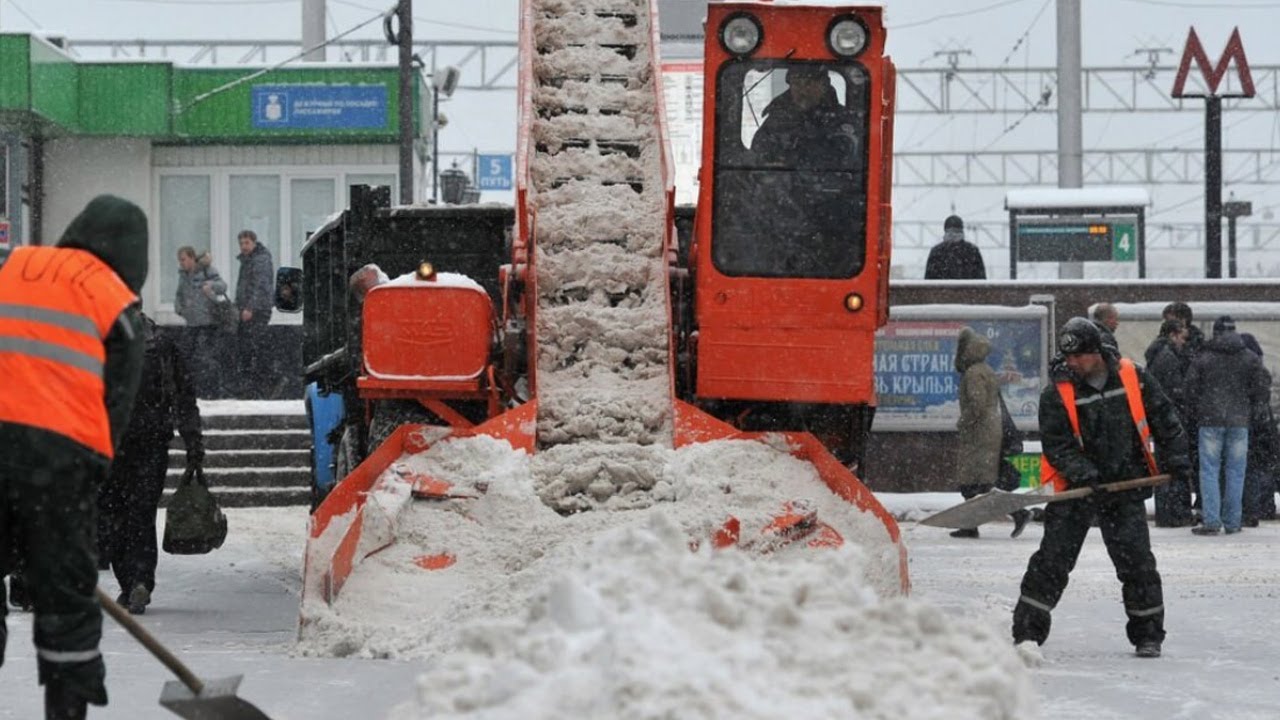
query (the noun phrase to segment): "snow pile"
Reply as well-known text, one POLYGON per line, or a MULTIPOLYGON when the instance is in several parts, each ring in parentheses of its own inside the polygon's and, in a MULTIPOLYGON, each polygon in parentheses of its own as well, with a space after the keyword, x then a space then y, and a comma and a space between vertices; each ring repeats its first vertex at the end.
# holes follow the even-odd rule
MULTIPOLYGON (((396 542, 362 544, 361 553, 372 553, 359 564, 332 608, 313 595, 304 607, 299 653, 306 655, 428 659, 430 671, 420 679, 416 703, 398 709, 394 717, 546 718, 587 717, 776 718, 783 710, 813 717, 1021 719, 1035 715, 1026 670, 999 627, 945 619, 941 611, 898 596, 898 554, 881 522, 827 491, 810 464, 790 456, 777 437, 769 442, 725 441, 646 451, 663 460, 648 496, 665 500, 646 508, 560 515, 538 499, 529 456, 498 439, 481 436, 442 440, 423 453, 404 456, 387 471, 366 507, 365 531, 396 542), (846 539, 840 550, 771 545, 761 531, 789 499, 806 502, 846 539), (424 472, 463 491, 484 490, 480 498, 405 502, 405 474, 424 472), (730 515, 741 520, 741 549, 713 551, 708 541, 730 515), (457 561, 443 570, 423 571, 414 560, 444 554, 457 561)), ((626 495, 602 503, 627 508, 626 495)))
MULTIPOLYGON (((575 562, 576 553, 594 537, 617 528, 644 526, 660 512, 682 528, 687 541, 706 542, 731 515, 740 520, 743 543, 763 547, 761 531, 788 500, 804 500, 866 557, 863 578, 872 590, 886 595, 898 592, 898 553, 881 521, 832 494, 817 476, 814 468, 778 447, 752 441, 719 441, 673 450, 654 447, 650 453, 664 461, 648 469, 657 478, 644 494, 616 495, 601 504, 617 511, 560 515, 538 499, 529 456, 496 439, 480 436, 441 441, 423 453, 404 456, 383 475, 365 507, 359 564, 331 608, 312 592, 304 609, 299 652, 321 656, 420 657, 445 652, 457 642, 457 628, 480 617, 517 617, 554 575, 575 562), (473 500, 407 501, 407 484, 401 475, 419 471, 464 491, 485 488, 484 494, 473 500), (418 557, 447 554, 456 558, 456 564, 442 571, 424 571, 414 564, 418 557), (649 507, 630 510, 638 497, 650 498, 649 507), (670 501, 653 504, 652 497, 670 501)), ((312 542, 313 564, 333 548, 338 536, 327 532, 323 543, 312 542)), ((814 551, 786 548, 776 554, 806 556, 814 551)), ((562 465, 557 473, 572 476, 579 469, 562 465)))
POLYGON ((879 600, 863 577, 864 556, 855 548, 807 553, 804 560, 736 552, 689 551, 687 534, 667 513, 654 513, 642 524, 610 531, 587 541, 572 566, 563 569, 543 587, 522 618, 475 623, 464 630, 460 646, 419 679, 416 705, 392 713, 397 720, 424 718, 756 718, 774 720, 781 717, 936 718, 1026 718, 1036 714, 1029 679, 1010 643, 996 629, 957 622, 931 606, 905 599, 879 600))

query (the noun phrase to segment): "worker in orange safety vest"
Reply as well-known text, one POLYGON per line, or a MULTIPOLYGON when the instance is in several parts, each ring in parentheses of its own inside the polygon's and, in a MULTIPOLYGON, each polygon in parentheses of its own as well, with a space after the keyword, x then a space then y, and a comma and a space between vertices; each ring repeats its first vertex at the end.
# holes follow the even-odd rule
MULTIPOLYGON (((0 466, 0 579, 21 564, 26 596, 22 604, 31 606, 39 681, 45 688, 46 718, 84 718, 89 704, 106 705, 105 668, 99 648, 103 618, 94 592, 98 579, 96 549, 96 496, 127 424, 142 369, 144 342, 137 294, 147 276, 147 219, 137 204, 104 194, 92 200, 70 224, 56 247, 18 247, 0 262, 0 466)), ((0 660, 3 664, 5 593, 0 583, 0 660)))
MULTIPOLYGON (((1159 470, 1184 477, 1190 472, 1186 437, 1173 405, 1149 374, 1118 354, 1097 325, 1082 316, 1068 320, 1057 337, 1061 358, 1054 361, 1054 382, 1041 392, 1039 411, 1042 455, 1042 480, 1059 490, 1108 483, 1157 474, 1159 470)), ((1165 633, 1161 580, 1151 548, 1145 505, 1149 487, 1124 491, 1094 493, 1082 498, 1051 503, 1046 506, 1044 535, 1038 551, 1030 558, 1013 616, 1013 641, 1043 644, 1049 634, 1052 612, 1066 587, 1089 528, 1096 521, 1122 587, 1128 637, 1139 657, 1159 657, 1165 633)))

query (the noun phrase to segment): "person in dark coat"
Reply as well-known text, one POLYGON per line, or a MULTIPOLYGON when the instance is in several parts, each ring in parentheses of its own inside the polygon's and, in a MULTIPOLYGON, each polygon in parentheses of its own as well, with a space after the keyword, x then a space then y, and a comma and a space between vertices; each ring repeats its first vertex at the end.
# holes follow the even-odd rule
MULTIPOLYGON (((106 705, 105 666, 99 648, 103 616, 94 592, 97 582, 95 496, 129 420, 142 366, 144 339, 137 294, 148 276, 147 219, 137 204, 104 194, 93 199, 69 225, 56 247, 23 247, 13 250, 0 266, 0 311, 8 320, 0 338, 0 452, 0 576, 10 575, 12 561, 21 561, 33 617, 39 683, 45 687, 46 718, 85 718, 88 703, 106 705)), ((3 621, 6 605, 0 588, 0 664, 7 639, 3 621)))
MULTIPOLYGON (((1276 474, 1280 457, 1280 438, 1270 400, 1272 377, 1264 364, 1262 372, 1267 390, 1267 400, 1253 409, 1249 429, 1249 444, 1242 510, 1244 527, 1256 527, 1260 520, 1276 520, 1276 474)), ((1255 336, 1249 333, 1239 333, 1246 349, 1263 359, 1263 351, 1255 336)))
POLYGON ((1198 535, 1213 535, 1225 529, 1228 534, 1238 532, 1242 525, 1242 502, 1248 455, 1249 428, 1254 409, 1267 401, 1269 385, 1260 359, 1246 348, 1230 316, 1221 316, 1213 324, 1213 336, 1196 355, 1186 376, 1186 386, 1199 424, 1200 488, 1202 503, 1202 524, 1192 529, 1198 535), (1225 486, 1220 488, 1218 480, 1220 471, 1225 475, 1225 486))
POLYGON ((174 341, 157 327, 150 318, 145 318, 146 349, 141 385, 132 416, 106 483, 98 490, 100 559, 113 570, 121 591, 117 601, 134 614, 144 613, 155 589, 155 572, 158 559, 156 517, 169 463, 169 446, 176 425, 186 447, 186 469, 192 473, 202 466, 204 453, 200 418, 193 381, 186 364, 174 341))
POLYGON ((985 263, 977 246, 965 239, 963 221, 958 215, 950 215, 944 222, 944 239, 931 249, 926 262, 925 279, 986 279, 985 263))
MULTIPOLYGON (((1165 320, 1162 324, 1159 336, 1162 340, 1147 368, 1173 403, 1184 429, 1193 426, 1193 413, 1189 403, 1186 385, 1186 374, 1190 367, 1191 357, 1187 344, 1188 332, 1183 322, 1175 318, 1165 320)), ((1155 488, 1155 523, 1157 527, 1184 527, 1194 524, 1192 505, 1192 486, 1182 483, 1183 477, 1155 488)), ((1192 464, 1192 476, 1188 480, 1195 481, 1194 468, 1192 464)))
MULTIPOLYGON (((1187 440, 1172 404, 1152 377, 1140 367, 1106 350, 1097 326, 1085 318, 1071 318, 1058 335, 1058 350, 1064 357, 1056 372, 1070 371, 1043 390, 1040 398, 1039 417, 1043 455, 1067 487, 1089 487, 1151 475, 1141 428, 1147 428, 1154 439, 1159 469, 1178 476, 1188 471, 1187 440), (1129 393, 1121 378, 1132 372, 1146 420, 1141 427, 1131 411, 1129 393), (1079 427, 1072 424, 1065 403, 1068 391, 1073 398, 1079 427)), ((1050 634, 1051 612, 1060 599, 1092 522, 1095 518, 1122 586, 1128 637, 1139 657, 1159 657, 1165 633, 1162 583, 1151 548, 1145 508, 1148 488, 1116 492, 1098 491, 1083 498, 1049 503, 1044 511, 1045 527, 1041 545, 1028 564, 1013 615, 1012 635, 1016 644, 1030 641, 1042 645, 1050 634)))
POLYGON ((804 63, 791 66, 786 73, 787 91, 774 98, 761 112, 765 118, 752 140, 751 151, 761 163, 803 168, 850 167, 860 149, 856 147, 859 135, 853 112, 841 105, 826 69, 819 64, 804 63))
POLYGON ((270 253, 252 230, 242 230, 238 236, 240 265, 235 295, 235 303, 240 315, 240 323, 237 333, 237 376, 242 398, 255 398, 263 395, 261 378, 268 360, 265 344, 267 339, 267 326, 272 315, 274 292, 274 268, 270 253))

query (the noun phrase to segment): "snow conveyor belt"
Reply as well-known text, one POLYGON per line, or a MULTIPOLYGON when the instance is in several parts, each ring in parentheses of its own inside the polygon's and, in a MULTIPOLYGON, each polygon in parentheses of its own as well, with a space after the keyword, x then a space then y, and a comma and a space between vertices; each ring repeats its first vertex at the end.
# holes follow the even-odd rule
POLYGON ((665 463, 657 449, 672 447, 668 307, 664 257, 665 199, 655 65, 650 37, 653 30, 650 0, 526 0, 536 54, 526 81, 531 103, 532 138, 529 160, 529 206, 535 219, 537 422, 538 451, 533 470, 541 498, 560 511, 574 511, 596 506, 627 507, 648 505, 665 463))

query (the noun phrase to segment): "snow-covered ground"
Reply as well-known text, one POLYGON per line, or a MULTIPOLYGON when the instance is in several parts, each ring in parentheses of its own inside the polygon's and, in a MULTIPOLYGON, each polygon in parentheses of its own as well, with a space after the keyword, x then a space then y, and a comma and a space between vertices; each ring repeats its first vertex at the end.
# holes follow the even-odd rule
MULTIPOLYGON (((1137 660, 1124 638, 1119 586, 1096 532, 1087 543, 1065 597, 1054 616, 1054 631, 1043 651, 1044 664, 1031 670, 1042 718, 1104 720, 1108 718, 1280 718, 1280 656, 1273 647, 1280 602, 1280 523, 1265 523, 1238 536, 1199 538, 1184 530, 1152 529, 1156 553, 1165 582, 1168 638, 1159 660, 1137 660)), ((327 718, 386 718, 394 707, 413 700, 425 663, 304 657, 293 654, 306 519, 303 508, 230 509, 231 533, 225 546, 207 557, 162 556, 156 602, 142 619, 204 678, 244 674, 240 692, 277 720, 327 718)), ((940 607, 954 623, 986 625, 1005 637, 1020 575, 1040 538, 1040 526, 1032 524, 1020 539, 1009 539, 1007 523, 987 526, 980 541, 955 540, 937 528, 918 527, 908 519, 901 524, 910 550, 914 599, 940 607)), ((90 715, 97 718, 168 718, 156 702, 167 673, 108 619, 104 640, 111 705, 90 715)), ((35 718, 41 716, 28 614, 9 616, 10 642, 5 666, 0 669, 0 718, 35 718)), ((882 495, 883 502, 897 514, 914 518, 956 502, 955 494, 882 495)), ((103 586, 114 593, 114 582, 104 573, 103 586)))

